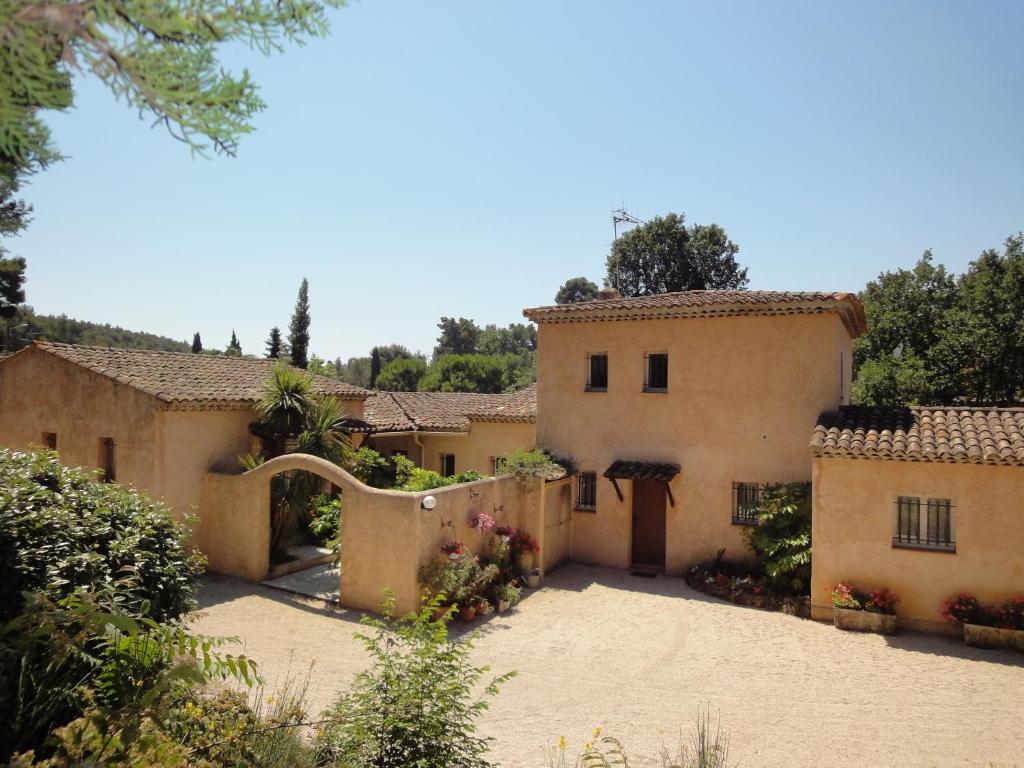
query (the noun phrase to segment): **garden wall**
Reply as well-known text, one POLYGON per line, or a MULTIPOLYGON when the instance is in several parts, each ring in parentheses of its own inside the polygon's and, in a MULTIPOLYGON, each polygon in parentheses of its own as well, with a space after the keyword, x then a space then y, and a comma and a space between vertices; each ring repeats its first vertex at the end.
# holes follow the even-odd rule
MULTIPOLYGON (((392 590, 399 613, 415 610, 419 603, 418 571, 421 565, 439 553, 441 545, 458 540, 476 553, 482 552, 486 538, 468 527, 468 521, 479 512, 493 516, 499 524, 524 529, 541 543, 542 556, 548 545, 544 538, 545 502, 560 503, 568 494, 552 495, 540 480, 521 482, 513 477, 491 479, 415 493, 376 489, 365 485, 345 471, 327 461, 303 454, 291 454, 274 459, 244 474, 207 473, 203 483, 201 511, 204 529, 209 532, 205 550, 210 570, 255 581, 264 579, 269 569, 270 478, 290 469, 311 471, 342 489, 340 604, 354 609, 378 611, 384 588, 392 590), (423 510, 422 501, 430 495, 437 501, 434 510, 423 510)), ((563 512, 550 512, 557 519, 568 518, 568 504, 563 512)), ((542 570, 549 559, 536 563, 542 570)), ((552 546, 560 547, 561 537, 552 546)))

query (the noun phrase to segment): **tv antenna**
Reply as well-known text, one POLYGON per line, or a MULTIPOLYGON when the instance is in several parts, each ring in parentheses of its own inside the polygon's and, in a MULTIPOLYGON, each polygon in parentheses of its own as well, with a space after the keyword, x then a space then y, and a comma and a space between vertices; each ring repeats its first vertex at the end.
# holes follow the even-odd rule
POLYGON ((617 240, 618 234, 618 227, 620 224, 641 225, 648 223, 629 213, 624 207, 613 211, 612 216, 614 237, 612 241, 617 240))

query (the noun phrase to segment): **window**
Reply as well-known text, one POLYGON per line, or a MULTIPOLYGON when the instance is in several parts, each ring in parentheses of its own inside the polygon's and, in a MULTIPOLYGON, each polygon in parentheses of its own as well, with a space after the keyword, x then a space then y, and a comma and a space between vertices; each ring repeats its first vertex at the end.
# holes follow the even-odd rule
POLYGON ((99 463, 102 474, 102 478, 103 482, 114 482, 116 479, 116 450, 114 438, 100 438, 100 459, 99 463))
POLYGON ((592 511, 596 510, 596 474, 592 472, 581 472, 578 477, 577 496, 576 509, 592 511))
POLYGON ((758 522, 758 508, 761 492, 761 486, 755 483, 737 482, 733 484, 733 506, 732 523, 738 525, 751 525, 756 526, 758 522))
POLYGON ((608 359, 607 354, 593 354, 588 356, 588 376, 586 389, 589 391, 607 391, 608 383, 608 359))
POLYGON ((503 457, 491 456, 490 461, 491 472, 492 476, 497 476, 501 473, 503 465, 503 457))
POLYGON ((953 506, 950 499, 938 498, 927 498, 923 505, 920 497, 899 496, 896 501, 896 511, 892 545, 896 547, 920 548, 954 552, 956 548, 954 535, 953 506))
POLYGON ((406 458, 408 458, 408 451, 404 450, 397 449, 393 449, 391 452, 392 457, 399 456, 406 458))
POLYGON ((662 392, 667 391, 668 385, 668 355, 665 353, 650 353, 645 356, 645 376, 644 391, 662 392))
POLYGON ((51 432, 44 432, 42 436, 42 443, 47 449, 52 451, 57 449, 57 433, 51 432))
POLYGON ((442 475, 447 477, 455 474, 455 458, 454 454, 441 453, 440 456, 440 471, 442 475))

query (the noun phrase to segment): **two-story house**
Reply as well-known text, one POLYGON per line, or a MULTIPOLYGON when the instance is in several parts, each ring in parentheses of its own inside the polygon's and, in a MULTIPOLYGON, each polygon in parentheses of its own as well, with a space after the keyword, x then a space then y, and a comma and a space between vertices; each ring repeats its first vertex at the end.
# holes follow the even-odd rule
POLYGON ((676 573, 725 547, 729 557, 744 557, 743 527, 754 522, 753 504, 763 483, 811 480, 808 441, 820 414, 849 402, 852 374, 851 341, 865 330, 863 307, 854 295, 845 293, 755 291, 693 291, 624 299, 608 290, 596 301, 523 310, 526 317, 538 324, 537 442, 556 455, 572 458, 580 471, 574 493, 571 556, 574 560, 618 567, 653 567, 676 573))

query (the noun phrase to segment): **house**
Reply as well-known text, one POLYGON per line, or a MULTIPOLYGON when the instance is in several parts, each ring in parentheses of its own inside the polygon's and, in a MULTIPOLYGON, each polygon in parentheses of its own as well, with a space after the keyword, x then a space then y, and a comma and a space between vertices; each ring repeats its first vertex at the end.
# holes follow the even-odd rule
POLYGON ((902 597, 898 612, 903 625, 929 630, 943 629, 940 603, 958 592, 972 592, 983 602, 1000 603, 1024 590, 1024 408, 892 408, 844 407, 822 415, 814 430, 812 445, 813 511, 812 616, 831 619, 828 589, 841 579, 868 588, 889 588, 902 597))
MULTIPOLYGON (((57 450, 65 464, 99 468, 105 479, 134 486, 169 505, 179 515, 199 507, 202 479, 214 465, 229 463, 261 446, 250 428, 257 418, 254 409, 275 362, 270 360, 37 342, 0 362, 0 444, 15 448, 42 446, 57 450)), ((313 389, 342 400, 351 419, 360 420, 369 391, 325 377, 313 376, 313 389)), ((207 532, 200 519, 195 532, 197 545, 203 550, 207 532)))
POLYGON ((490 394, 442 392, 377 392, 365 400, 364 419, 368 425, 367 445, 387 456, 403 455, 419 466, 447 476, 472 470, 485 475, 495 475, 497 459, 517 449, 534 447, 536 440, 536 385, 511 394, 490 394))
POLYGON ((579 470, 573 497, 571 559, 616 567, 655 567, 674 574, 725 549, 729 558, 745 555, 744 528, 756 522, 753 506, 763 483, 812 480, 808 441, 820 414, 848 403, 852 378, 851 341, 865 330, 864 310, 856 296, 844 293, 755 291, 694 291, 628 298, 607 290, 596 301, 525 309, 524 316, 538 324, 537 442, 557 455, 572 457, 579 470))

